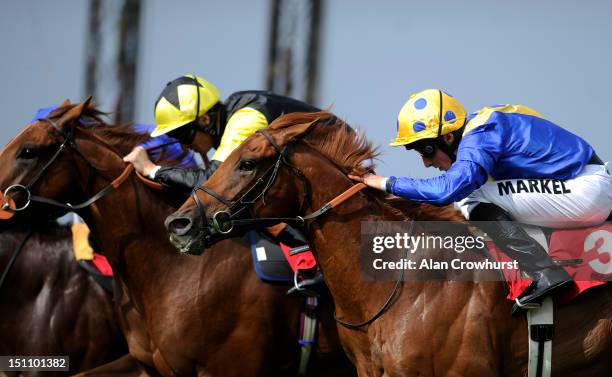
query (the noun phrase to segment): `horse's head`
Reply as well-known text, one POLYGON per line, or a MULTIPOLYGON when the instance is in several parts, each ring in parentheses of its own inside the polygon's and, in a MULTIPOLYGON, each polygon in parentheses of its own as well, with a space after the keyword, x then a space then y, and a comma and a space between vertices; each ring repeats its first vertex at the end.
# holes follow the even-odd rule
POLYGON ((373 153, 369 144, 359 137, 343 122, 328 112, 314 113, 292 113, 279 118, 267 129, 253 135, 234 151, 203 187, 197 188, 185 204, 165 221, 174 245, 183 252, 198 254, 213 243, 225 238, 236 236, 250 227, 271 225, 298 216, 302 216, 308 211, 312 200, 311 184, 324 184, 316 179, 341 179, 350 185, 346 174, 363 160, 372 157, 373 153), (342 143, 359 147, 361 154, 354 152, 343 154, 342 143), (339 151, 342 158, 335 159, 328 156, 339 151))
MULTIPOLYGON (((9 217, 13 214, 22 214, 27 212, 27 222, 57 216, 70 210, 68 208, 45 205, 44 199, 51 199, 59 202, 73 203, 83 198, 83 188, 76 183, 81 181, 79 165, 88 163, 82 151, 91 152, 91 146, 84 141, 76 140, 80 121, 89 117, 95 117, 101 113, 90 106, 90 99, 80 104, 70 104, 66 102, 60 107, 49 114, 47 118, 40 119, 30 124, 12 140, 6 146, 0 153, 0 189, 3 194, 1 199, 5 217, 9 217)), ((120 158, 117 156, 109 156, 108 158, 120 158)))

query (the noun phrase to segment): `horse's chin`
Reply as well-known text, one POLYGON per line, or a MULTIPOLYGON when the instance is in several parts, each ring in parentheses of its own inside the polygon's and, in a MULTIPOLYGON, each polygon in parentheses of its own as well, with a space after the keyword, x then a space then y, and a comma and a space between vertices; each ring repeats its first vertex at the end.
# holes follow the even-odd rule
POLYGON ((170 234, 170 241, 173 245, 179 252, 183 254, 196 255, 201 255, 205 251, 206 247, 205 238, 201 236, 193 236, 187 235, 183 236, 179 236, 175 234, 170 234))

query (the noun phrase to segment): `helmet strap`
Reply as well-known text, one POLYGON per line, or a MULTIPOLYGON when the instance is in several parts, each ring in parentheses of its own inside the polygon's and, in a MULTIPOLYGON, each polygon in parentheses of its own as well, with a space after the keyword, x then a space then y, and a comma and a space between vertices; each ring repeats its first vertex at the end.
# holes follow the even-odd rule
POLYGON ((200 85, 196 78, 196 75, 192 74, 191 78, 194 82, 195 87, 196 91, 196 98, 197 98, 195 110, 195 117, 194 122, 197 122, 200 114, 199 115, 200 105, 200 91, 199 89, 200 85))
POLYGON ((455 153, 458 148, 459 144, 462 138, 455 135, 462 135, 463 131, 465 127, 465 122, 464 125, 457 131, 461 132, 455 132, 453 140, 450 145, 445 142, 443 135, 438 136, 436 139, 436 146, 446 154, 450 158, 453 163, 456 161, 456 153, 455 153))
POLYGON ((442 151, 450 158, 452 162, 456 162, 456 157, 454 151, 455 141, 453 141, 453 145, 448 145, 445 141, 442 132, 443 123, 442 122, 443 102, 443 98, 442 91, 438 89, 439 95, 439 120, 438 135, 436 139, 436 146, 442 151))
POLYGON ((439 91, 439 121, 438 134, 437 132, 438 137, 442 136, 442 129, 443 125, 442 121, 443 103, 443 97, 442 92, 441 90, 437 90, 439 91))
POLYGON ((438 135, 436 139, 436 143, 437 147, 445 153, 450 158, 453 163, 456 161, 456 155, 455 153, 460 143, 461 137, 456 137, 457 134, 461 134, 465 126, 465 120, 462 127, 460 128, 461 132, 454 134, 453 142, 449 145, 446 143, 442 134, 442 130, 443 124, 442 120, 443 104, 443 98, 442 91, 438 89, 439 93, 439 120, 438 135))
POLYGON ((200 110, 200 91, 199 89, 200 85, 196 78, 196 76, 192 74, 192 78, 195 84, 197 96, 195 116, 194 122, 196 126, 196 129, 211 135, 213 139, 213 147, 216 148, 219 146, 221 137, 224 131, 221 128, 221 123, 226 124, 222 120, 223 116, 222 112, 223 112, 222 106, 219 106, 218 112, 212 112, 211 113, 209 109, 209 115, 212 121, 206 126, 202 126, 199 124, 200 110))
POLYGON ((448 145, 445 141, 442 135, 441 137, 436 138, 436 146, 450 158, 453 163, 456 161, 455 149, 454 147, 455 143, 453 140, 453 145, 448 145))

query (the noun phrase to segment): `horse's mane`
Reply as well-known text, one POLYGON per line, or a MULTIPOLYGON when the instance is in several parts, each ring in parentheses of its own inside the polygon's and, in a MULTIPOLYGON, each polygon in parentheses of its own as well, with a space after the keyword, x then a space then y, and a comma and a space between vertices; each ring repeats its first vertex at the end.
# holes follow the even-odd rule
POLYGON ((270 129, 285 129, 295 125, 313 123, 303 140, 314 147, 334 163, 346 173, 363 174, 372 170, 371 166, 363 165, 364 161, 375 159, 379 154, 377 149, 361 133, 354 130, 345 122, 331 113, 326 111, 305 113, 290 113, 278 118, 270 125, 270 129))
MULTIPOLYGON (((136 129, 134 124, 130 122, 128 123, 112 124, 109 120, 109 113, 99 110, 95 105, 91 104, 82 111, 78 126, 95 134, 100 137, 122 154, 127 154, 137 145, 150 139, 150 135, 146 132, 141 132, 136 129)), ((167 158, 162 152, 162 157, 156 163, 167 165, 174 165, 180 162, 189 151, 185 150, 184 154, 174 158, 167 158)), ((49 115, 50 118, 59 118, 68 111, 79 104, 69 104, 61 106, 53 111, 49 115)))
MULTIPOLYGON (((378 157, 379 152, 365 136, 362 132, 356 132, 346 122, 327 111, 310 113, 291 113, 278 118, 270 125, 270 130, 283 130, 293 126, 305 124, 312 124, 302 139, 329 159, 347 174, 362 175, 374 172, 373 160, 378 157)), ((407 217, 416 220, 438 220, 464 222, 464 218, 452 205, 441 207, 409 201, 401 198, 387 195, 377 190, 370 190, 377 201, 389 209, 392 214, 399 220, 407 217)))

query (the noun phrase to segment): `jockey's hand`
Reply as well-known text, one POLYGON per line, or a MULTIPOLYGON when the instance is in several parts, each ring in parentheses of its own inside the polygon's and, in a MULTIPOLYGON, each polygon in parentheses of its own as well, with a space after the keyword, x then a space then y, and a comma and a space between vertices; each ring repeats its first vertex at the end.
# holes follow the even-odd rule
POLYGON ((372 174, 366 174, 368 175, 361 176, 349 175, 348 177, 353 180, 364 183, 368 186, 382 191, 386 191, 386 187, 384 187, 386 182, 385 177, 379 176, 372 174))
POLYGON ((132 163, 135 169, 140 173, 145 176, 149 176, 150 172, 157 166, 150 160, 146 150, 142 146, 137 146, 127 155, 123 159, 124 162, 132 163))

